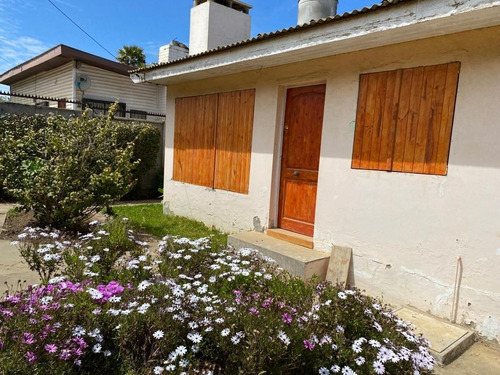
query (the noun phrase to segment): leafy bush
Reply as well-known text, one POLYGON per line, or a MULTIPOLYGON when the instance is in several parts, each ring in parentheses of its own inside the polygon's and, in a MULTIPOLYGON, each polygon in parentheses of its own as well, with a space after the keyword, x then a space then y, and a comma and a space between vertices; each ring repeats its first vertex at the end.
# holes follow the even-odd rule
POLYGON ((133 143, 133 153, 132 162, 138 162, 137 166, 133 172, 134 179, 139 178, 152 169, 157 166, 158 155, 160 151, 161 139, 161 133, 159 129, 151 124, 136 122, 123 121, 121 122, 117 122, 117 140, 119 145, 125 146, 129 143, 133 143))
POLYGON ((156 175, 158 158, 160 153, 161 137, 161 133, 159 129, 152 124, 124 121, 119 123, 119 137, 120 143, 126 144, 128 142, 134 142, 133 161, 138 161, 137 168, 134 170, 133 177, 138 182, 134 187, 123 199, 133 199, 156 198, 158 197, 157 189, 158 185, 155 177, 156 175))
POLYGON ((107 117, 90 118, 90 112, 84 112, 81 118, 66 119, 61 116, 35 116, 25 124, 27 117, 22 116, 2 130, 2 140, 0 144, 0 165, 5 187, 25 208, 33 210, 36 219, 42 224, 54 227, 76 227, 89 216, 118 199, 130 190, 133 185, 132 170, 139 162, 131 162, 133 155, 133 143, 124 144, 119 138, 119 126, 111 120, 115 110, 111 110, 107 117), (22 125, 17 128, 16 123, 22 125))
MULTIPOLYGON (((131 231, 122 232, 122 223, 117 222, 117 249, 108 248, 112 234, 102 227, 95 228, 94 232, 60 250, 61 256, 69 252, 79 273, 62 271, 62 276, 50 280, 48 285, 33 288, 22 294, 7 297, 0 311, 0 368, 10 374, 43 374, 50 373, 83 374, 105 373, 112 374, 214 374, 403 374, 430 374, 434 362, 428 353, 426 341, 415 336, 408 325, 377 301, 354 289, 344 290, 329 284, 314 282, 307 284, 279 269, 274 263, 251 249, 213 251, 207 237, 196 240, 167 236, 160 242, 158 251, 149 251, 147 244, 136 239, 131 231), (115 257, 109 258, 102 254, 116 252, 115 257)), ((58 248, 59 239, 54 239, 52 248, 58 248)), ((47 232, 47 238, 56 237, 47 232)))
MULTIPOLYGON (((33 115, 5 114, 0 116, 0 157, 8 155, 13 144, 13 140, 19 139, 23 138, 30 129, 37 131, 42 128, 48 126, 46 117, 41 115, 33 115)), ((8 174, 12 172, 12 163, 7 162, 10 160, 3 160, 0 163, 0 200, 8 199, 8 200, 12 199, 12 196, 8 194, 5 184, 5 180, 8 174)))

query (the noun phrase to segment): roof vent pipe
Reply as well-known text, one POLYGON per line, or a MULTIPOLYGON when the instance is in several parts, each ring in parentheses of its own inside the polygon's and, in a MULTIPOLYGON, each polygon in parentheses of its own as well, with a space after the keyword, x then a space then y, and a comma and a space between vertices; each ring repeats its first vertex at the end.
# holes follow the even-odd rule
POLYGON ((337 12, 338 0, 298 0, 298 23, 299 25, 310 22, 312 20, 316 20, 326 18, 331 16, 335 16, 337 12))

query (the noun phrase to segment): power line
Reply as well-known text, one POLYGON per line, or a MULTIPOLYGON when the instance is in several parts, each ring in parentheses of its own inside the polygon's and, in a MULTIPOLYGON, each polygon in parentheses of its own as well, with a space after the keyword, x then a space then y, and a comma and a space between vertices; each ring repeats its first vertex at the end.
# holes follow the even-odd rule
POLYGON ((0 54, 0 58, 6 62, 10 65, 13 64, 11 62, 6 59, 2 56, 0 54))
POLYGON ((95 39, 81 27, 74 21, 65 13, 50 0, 46 0, 51 4, 61 13, 77 27, 91 39, 103 49, 111 56, 114 58, 112 59, 116 59, 116 57, 107 49, 95 39))

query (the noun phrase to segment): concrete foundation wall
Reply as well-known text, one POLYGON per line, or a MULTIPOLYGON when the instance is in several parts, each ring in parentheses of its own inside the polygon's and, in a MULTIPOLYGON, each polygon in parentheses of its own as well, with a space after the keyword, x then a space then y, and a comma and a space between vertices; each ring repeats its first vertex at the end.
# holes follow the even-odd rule
POLYGON ((80 116, 82 112, 81 110, 60 109, 51 107, 45 107, 23 104, 16 103, 12 102, 0 102, 0 115, 11 113, 18 114, 22 114, 33 115, 38 114, 47 115, 51 114, 61 115, 65 117, 80 116))
POLYGON ((355 284, 369 293, 383 297, 386 302, 408 304, 446 318, 451 316, 458 256, 463 267, 459 290, 457 322, 474 326, 485 338, 500 340, 500 284, 497 277, 500 266, 500 159, 497 152, 500 141, 500 113, 497 108, 500 101, 500 26, 396 45, 218 78, 169 86, 167 113, 174 114, 176 97, 252 88, 256 88, 256 99, 249 194, 244 195, 204 188, 172 181, 174 115, 167 119, 165 137, 165 211, 192 217, 231 232, 252 229, 260 230, 276 225, 281 138, 286 88, 321 83, 327 83, 314 240, 316 249, 328 252, 332 245, 353 247, 355 284), (461 61, 461 69, 448 172, 448 176, 438 176, 356 170, 350 168, 353 144, 358 93, 359 74, 443 63, 461 61))

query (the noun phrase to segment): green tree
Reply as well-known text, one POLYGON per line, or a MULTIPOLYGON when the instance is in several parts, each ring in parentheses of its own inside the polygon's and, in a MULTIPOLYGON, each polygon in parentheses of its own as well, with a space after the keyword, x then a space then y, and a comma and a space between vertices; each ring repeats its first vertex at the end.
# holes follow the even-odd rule
POLYGON ((144 53, 143 49, 136 45, 132 45, 128 46, 124 45, 118 52, 117 60, 123 64, 136 68, 140 68, 146 66, 146 57, 144 53))

